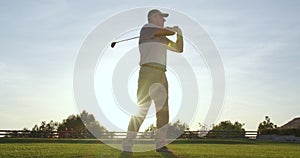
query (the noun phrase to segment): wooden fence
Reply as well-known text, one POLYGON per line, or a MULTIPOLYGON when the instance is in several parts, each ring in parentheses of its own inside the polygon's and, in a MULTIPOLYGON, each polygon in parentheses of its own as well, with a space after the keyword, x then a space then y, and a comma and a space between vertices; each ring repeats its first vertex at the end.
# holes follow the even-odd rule
MULTIPOLYGON (((28 137, 33 138, 35 137, 40 138, 81 138, 83 137, 79 137, 83 134, 77 131, 40 131, 18 130, 0 130, 0 137, 5 137, 24 138, 28 137)), ((256 139, 258 132, 256 131, 235 131, 227 130, 225 131, 185 131, 180 135, 179 139, 191 139, 212 138, 241 138, 256 139)), ((100 136, 101 138, 105 138, 109 139, 114 138, 118 139, 119 138, 121 139, 126 137, 126 132, 103 132, 100 136)), ((137 136, 137 138, 147 139, 151 139, 154 138, 155 134, 154 132, 149 132, 147 133, 143 132, 139 132, 137 136)))

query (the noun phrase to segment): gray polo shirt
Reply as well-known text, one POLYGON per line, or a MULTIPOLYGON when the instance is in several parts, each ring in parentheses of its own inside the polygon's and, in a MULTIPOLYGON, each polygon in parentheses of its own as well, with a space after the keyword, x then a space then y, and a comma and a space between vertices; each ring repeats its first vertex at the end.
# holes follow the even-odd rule
POLYGON ((148 23, 143 26, 140 32, 139 44, 140 58, 140 65, 147 63, 156 63, 164 65, 166 65, 167 55, 167 45, 169 41, 165 36, 154 36, 155 31, 162 27, 160 27, 154 24, 150 23, 148 23))

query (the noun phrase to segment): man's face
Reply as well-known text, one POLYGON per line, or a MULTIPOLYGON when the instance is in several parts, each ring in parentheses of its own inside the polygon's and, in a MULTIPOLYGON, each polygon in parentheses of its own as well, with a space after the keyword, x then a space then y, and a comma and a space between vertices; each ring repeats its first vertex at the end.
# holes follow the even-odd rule
POLYGON ((155 24, 159 26, 164 27, 164 24, 165 20, 163 16, 159 14, 157 14, 153 16, 153 19, 155 20, 153 20, 155 24))

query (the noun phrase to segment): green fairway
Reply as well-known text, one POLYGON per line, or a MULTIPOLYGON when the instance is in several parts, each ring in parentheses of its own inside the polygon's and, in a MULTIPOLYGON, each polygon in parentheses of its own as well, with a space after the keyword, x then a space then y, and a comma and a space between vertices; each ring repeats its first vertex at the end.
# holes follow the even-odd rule
MULTIPOLYGON (((290 158, 300 157, 300 144, 284 143, 278 143, 254 141, 244 140, 240 141, 220 140, 201 140, 197 141, 178 141, 167 146, 179 157, 185 158, 194 157, 206 157, 204 158, 216 157, 241 158, 239 157, 259 158, 272 157, 281 158, 285 157, 290 158)), ((25 143, 20 142, 20 139, 17 140, 1 141, 0 146, 0 158, 13 157, 51 157, 55 158, 62 157, 84 157, 88 158, 97 157, 109 158, 120 157, 129 157, 129 155, 121 155, 121 151, 110 147, 104 144, 100 144, 96 141, 86 140, 87 141, 81 140, 78 141, 74 140, 65 140, 56 142, 50 141, 42 143, 40 140, 30 142, 29 140, 24 139, 25 143)), ((168 155, 162 155, 153 151, 144 152, 134 153, 132 157, 175 157, 168 155)), ((139 148, 144 147, 141 145, 137 145, 134 147, 139 148)))

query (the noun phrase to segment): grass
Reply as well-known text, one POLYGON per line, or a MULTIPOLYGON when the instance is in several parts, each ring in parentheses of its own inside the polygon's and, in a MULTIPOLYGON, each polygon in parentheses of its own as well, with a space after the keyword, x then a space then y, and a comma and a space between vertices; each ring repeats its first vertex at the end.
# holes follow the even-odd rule
MULTIPOLYGON (((153 151, 133 153, 133 156, 127 155, 122 155, 120 151, 104 144, 99 143, 97 140, 84 140, 62 139, 0 139, 0 158, 13 157, 28 157, 32 158, 37 157, 53 157, 91 158, 100 158, 139 157, 143 158, 152 157, 175 157, 171 155, 162 155, 153 151)), ((267 157, 278 158, 295 158, 300 157, 300 144, 286 143, 279 143, 249 140, 221 140, 209 140, 177 141, 167 146, 180 158, 202 158, 200 157, 209 158, 219 157, 226 158, 238 158, 242 157, 257 158, 263 158, 267 157)), ((135 148, 142 148, 142 145, 136 145, 135 148)))

